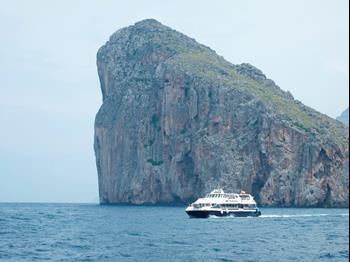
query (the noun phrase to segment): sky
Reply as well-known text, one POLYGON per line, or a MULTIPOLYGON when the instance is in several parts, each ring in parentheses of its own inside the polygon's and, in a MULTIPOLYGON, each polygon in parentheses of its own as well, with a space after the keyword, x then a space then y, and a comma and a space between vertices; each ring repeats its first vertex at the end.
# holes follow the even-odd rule
POLYGON ((188 1, 140 0, 116 1, 109 0, 39 1, 0 0, 0 124, 0 202, 98 202, 98 188, 93 147, 94 118, 102 101, 96 66, 96 52, 116 30, 147 18, 154 18, 210 47, 234 64, 247 62, 260 69, 284 90, 288 90, 301 102, 331 117, 337 117, 349 104, 349 23, 349 3, 345 0, 263 0, 223 0, 219 1, 199 0, 188 1))

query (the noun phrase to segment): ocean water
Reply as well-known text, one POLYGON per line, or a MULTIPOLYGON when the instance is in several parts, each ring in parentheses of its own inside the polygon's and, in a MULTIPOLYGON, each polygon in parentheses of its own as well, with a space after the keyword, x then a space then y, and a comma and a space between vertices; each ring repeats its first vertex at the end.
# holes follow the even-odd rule
POLYGON ((12 204, 2 203, 0 207, 0 261, 150 261, 338 261, 349 261, 349 209, 291 209, 263 208, 261 217, 257 218, 211 217, 207 219, 190 219, 184 211, 184 207, 124 206, 102 206, 91 204, 12 204))

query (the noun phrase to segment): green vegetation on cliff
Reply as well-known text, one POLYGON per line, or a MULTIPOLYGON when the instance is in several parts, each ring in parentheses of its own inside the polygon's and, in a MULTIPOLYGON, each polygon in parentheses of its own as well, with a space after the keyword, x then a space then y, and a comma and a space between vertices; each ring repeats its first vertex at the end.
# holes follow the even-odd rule
POLYGON ((274 114, 279 115, 282 120, 290 122, 294 126, 302 131, 315 136, 318 135, 324 139, 329 140, 336 140, 340 147, 346 147, 348 143, 347 131, 341 124, 326 115, 322 114, 294 99, 290 93, 282 90, 271 80, 266 78, 261 71, 248 64, 238 65, 234 65, 228 62, 209 48, 203 48, 203 50, 180 53, 169 60, 168 63, 177 68, 182 68, 183 71, 199 76, 207 81, 211 81, 217 85, 230 86, 249 93, 264 103, 274 114), (247 69, 244 73, 240 73, 240 66, 247 69), (256 79, 254 75, 258 76, 256 79))

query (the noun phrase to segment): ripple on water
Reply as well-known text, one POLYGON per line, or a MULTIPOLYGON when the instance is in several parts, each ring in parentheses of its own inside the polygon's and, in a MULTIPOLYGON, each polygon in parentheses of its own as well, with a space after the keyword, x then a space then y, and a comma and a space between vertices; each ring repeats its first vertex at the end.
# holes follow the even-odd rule
POLYGON ((152 242, 150 243, 145 243, 144 246, 149 247, 157 247, 159 246, 152 242))
POLYGON ((19 216, 11 216, 10 219, 11 220, 27 221, 31 220, 30 219, 29 217, 19 216))
POLYGON ((138 232, 127 232, 125 233, 129 236, 136 236, 137 237, 142 235, 138 232))
POLYGON ((329 252, 321 254, 320 254, 319 258, 323 259, 321 258, 327 258, 327 259, 331 258, 335 258, 336 256, 336 255, 329 252))
POLYGON ((132 256, 132 255, 125 253, 119 252, 119 255, 126 258, 131 258, 132 256))
POLYGON ((347 258, 349 258, 349 250, 343 250, 339 252, 340 257, 347 258))
POLYGON ((172 240, 169 241, 170 244, 181 245, 188 245, 190 244, 184 241, 172 240))
POLYGON ((235 261, 227 258, 220 258, 220 261, 225 262, 233 262, 235 261))

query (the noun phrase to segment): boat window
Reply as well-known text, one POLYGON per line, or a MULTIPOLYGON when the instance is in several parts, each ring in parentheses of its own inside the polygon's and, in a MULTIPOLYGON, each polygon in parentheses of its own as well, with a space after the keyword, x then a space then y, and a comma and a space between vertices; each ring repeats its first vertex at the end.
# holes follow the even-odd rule
POLYGON ((243 200, 249 200, 250 198, 250 196, 248 195, 240 195, 240 198, 243 200))
POLYGON ((244 208, 255 208, 255 204, 246 204, 245 203, 244 208))

